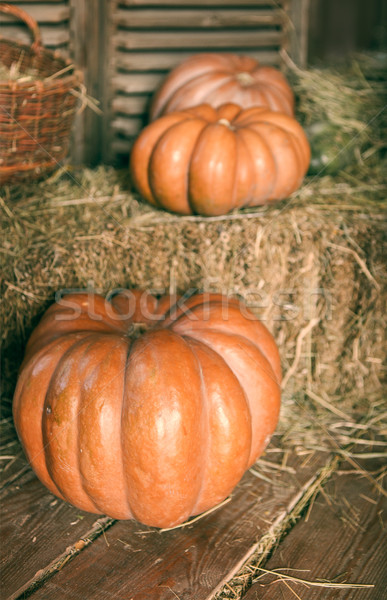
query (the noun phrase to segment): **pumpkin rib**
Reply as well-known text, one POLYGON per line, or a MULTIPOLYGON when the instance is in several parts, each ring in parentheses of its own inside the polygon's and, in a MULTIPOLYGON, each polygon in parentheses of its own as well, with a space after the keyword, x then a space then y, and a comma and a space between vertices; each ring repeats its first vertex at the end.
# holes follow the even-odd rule
POLYGON ((219 81, 217 86, 209 92, 202 96, 202 103, 207 103, 215 107, 217 107, 223 104, 222 94, 226 94, 232 103, 238 89, 231 73, 224 82, 220 83, 219 81))
MULTIPOLYGON (((280 388, 280 382, 275 374, 274 369, 271 363, 271 359, 265 354, 260 346, 252 339, 244 334, 239 336, 249 341, 263 356, 268 363, 271 369, 264 371, 272 380, 280 388)), ((237 334, 228 332, 222 329, 204 327, 200 328, 191 329, 186 333, 183 334, 183 331, 179 331, 179 329, 176 331, 181 335, 185 335, 197 339, 193 332, 200 334, 209 332, 211 333, 232 336, 232 335, 236 336, 237 334)), ((185 330, 184 325, 180 329, 185 330)), ((171 330, 175 331, 176 327, 171 330)))
MULTIPOLYGON (((120 459, 123 475, 123 480, 125 488, 125 498, 127 507, 129 512, 131 516, 130 518, 134 518, 134 512, 132 508, 130 499, 129 494, 129 487, 130 483, 125 475, 126 472, 125 467, 124 454, 125 450, 124 439, 124 429, 121 425, 121 434, 120 438, 121 452, 120 454, 121 460, 120 459)), ((123 393, 121 405, 120 421, 122 425, 123 420, 123 416, 125 407, 125 403, 127 400, 127 376, 128 372, 130 355, 131 355, 134 344, 133 342, 128 344, 128 348, 123 376, 124 377, 123 386, 123 393)))
MULTIPOLYGON (((281 372, 279 367, 278 369, 275 362, 279 362, 279 354, 275 342, 270 343, 270 352, 276 351, 275 359, 269 355, 268 349, 269 351, 268 341, 273 339, 271 335, 265 327, 264 334, 261 332, 257 333, 257 339, 253 339, 252 335, 247 335, 251 332, 243 331, 242 335, 252 343, 264 356, 269 363, 275 376, 275 382, 279 385, 281 382, 281 372), (258 336, 261 338, 258 344, 258 336), (263 347, 264 344, 266 351, 263 347), (263 338, 265 334, 265 340, 263 338)), ((215 333, 229 334, 229 329, 219 328, 219 323, 214 327, 208 327, 209 319, 207 322, 207 326, 202 328, 198 327, 189 328, 189 331, 211 331, 215 333)), ((185 331, 187 330, 186 323, 182 322, 182 320, 185 315, 183 314, 173 323, 171 327, 174 331, 177 330, 180 334, 180 328, 185 331)), ((262 323, 258 321, 252 321, 252 323, 259 324, 258 323, 264 327, 262 323)), ((231 310, 229 305, 228 310, 231 310)), ((241 327, 239 323, 239 329, 241 327)))
POLYGON ((149 187, 149 165, 154 146, 159 137, 173 124, 180 121, 185 115, 180 112, 174 112, 163 116, 151 123, 143 130, 141 135, 136 140, 131 150, 130 157, 130 170, 134 184, 143 196, 154 206, 161 207, 156 198, 154 198, 149 187), (136 164, 136 168, 132 167, 136 164))
POLYGON ((260 350, 255 347, 249 340, 235 334, 222 334, 205 331, 197 335, 191 332, 189 336, 207 345, 221 356, 236 376, 245 393, 250 410, 251 418, 252 445, 248 463, 248 469, 263 451, 269 441, 277 422, 280 397, 280 387, 274 376, 270 365, 260 350), (268 382, 271 389, 269 396, 275 394, 274 401, 270 400, 270 407, 263 408, 263 402, 267 399, 261 395, 257 403, 256 398, 257 391, 260 387, 267 387, 268 382), (269 432, 264 440, 257 437, 260 432, 262 424, 260 421, 262 412, 267 413, 265 417, 273 422, 269 424, 265 421, 265 429, 269 428, 269 432), (241 378, 239 373, 242 363, 245 370, 250 361, 254 364, 254 369, 250 370, 249 376, 241 378), (222 339, 227 341, 229 352, 221 345, 222 339), (266 363, 264 367, 257 365, 257 360, 266 363), (266 375, 269 381, 263 379, 257 375, 266 375), (250 354, 251 349, 257 354, 255 358, 250 354), (256 380, 252 386, 251 381, 255 375, 256 380), (238 366, 241 351, 243 358, 238 366), (250 351, 246 352, 246 346, 250 351), (273 410, 275 404, 277 408, 273 410))
MULTIPOLYGON (((219 321, 213 316, 216 309, 223 309, 223 304, 222 300, 217 298, 218 294, 211 294, 211 298, 205 303, 199 301, 201 295, 194 296, 185 303, 186 311, 183 311, 172 319, 168 317, 164 325, 181 334, 194 330, 216 331, 223 334, 231 332, 234 333, 233 327, 230 329, 229 321, 234 322, 240 315, 239 300, 233 299, 229 299, 227 305, 227 315, 228 319, 226 328, 219 328, 219 321), (207 325, 201 328, 195 326, 195 323, 200 323, 204 321, 207 325), (215 319, 216 323, 215 328, 209 318, 215 319), (192 320, 189 313, 195 316, 196 320, 192 320)), ((242 315, 243 321, 236 326, 239 333, 245 337, 258 348, 268 361, 274 373, 277 383, 280 384, 282 377, 280 365, 280 358, 277 346, 271 334, 262 322, 258 320, 252 312, 245 307, 251 317, 251 321, 244 322, 246 317, 242 315), (242 333, 243 324, 245 327, 242 333)))
POLYGON ((130 506, 135 518, 144 523, 162 527, 172 526, 187 519, 195 503, 200 483, 202 442, 201 433, 203 422, 201 415, 202 408, 198 391, 199 369, 191 350, 181 336, 167 329, 158 329, 148 333, 135 341, 129 362, 127 385, 128 394, 126 408, 123 413, 122 425, 128 434, 124 441, 125 470, 130 478, 130 506), (169 356, 175 357, 173 363, 169 356))
POLYGON ((66 500, 74 503, 83 510, 98 513, 98 509, 94 503, 87 495, 83 489, 79 469, 73 469, 71 465, 74 459, 78 466, 79 458, 75 450, 77 443, 79 424, 80 395, 69 390, 68 382, 59 392, 55 389, 59 384, 59 389, 64 382, 59 382, 58 379, 67 375, 79 393, 78 370, 78 362, 74 361, 74 354, 79 353, 79 362, 85 349, 97 335, 93 333, 83 339, 75 341, 61 357, 53 374, 46 394, 44 404, 46 414, 43 425, 43 437, 47 458, 47 470, 66 500), (75 442, 72 452, 69 444, 69 436, 72 432, 75 442), (75 382, 68 372, 76 365, 76 373, 75 382), (63 399, 70 398, 63 409, 61 395, 64 391, 63 399), (61 421, 63 417, 68 419, 65 427, 61 426, 61 421), (63 456, 64 452, 68 453, 66 458, 71 464, 67 463, 63 456), (65 365, 71 358, 73 364, 65 365), (57 410, 59 401, 61 410, 57 410), (70 420, 67 418, 70 411, 70 420), (67 439, 62 439, 65 434, 67 439))
MULTIPOLYGON (((42 348, 34 356, 26 357, 21 368, 21 373, 15 389, 13 411, 15 426, 28 459, 33 466, 38 476, 49 489, 53 493, 64 499, 62 494, 53 480, 48 470, 45 452, 46 447, 43 436, 43 421, 45 413, 45 399, 52 376, 61 357, 60 350, 56 348, 56 340, 47 347, 42 348), (39 393, 43 401, 38 403, 39 415, 36 408, 29 405, 33 400, 31 389, 26 390, 27 384, 30 388, 35 369, 40 367, 39 371, 42 372, 41 364, 47 357, 51 358, 56 349, 58 353, 57 358, 50 367, 51 374, 47 374, 47 382, 46 389, 43 388, 39 378, 39 393)), ((69 346, 66 340, 62 340, 62 344, 69 346)))
MULTIPOLYGON (((255 119, 253 114, 244 121, 242 121, 238 124, 243 127, 251 129, 264 138, 264 134, 260 130, 261 125, 264 124, 269 126, 273 126, 277 129, 282 131, 287 136, 295 150, 297 157, 297 170, 302 174, 309 163, 309 160, 305 160, 305 153, 302 145, 299 140, 298 136, 296 136, 292 130, 286 128, 283 124, 279 124, 274 120, 266 120, 266 118, 258 118, 258 114, 255 119)), ((270 140, 270 136, 265 136, 265 141, 270 140)), ((267 143, 267 144, 273 153, 271 145, 267 143)), ((281 113, 275 113, 276 116, 281 113)))
MULTIPOLYGON (((254 164, 251 155, 243 137, 237 134, 236 136, 237 146, 237 158, 236 173, 239 174, 243 166, 246 169, 251 182, 249 186, 249 191, 240 197, 239 202, 237 199, 237 191, 235 190, 236 201, 233 208, 239 209, 250 203, 254 192, 254 188, 256 185, 256 179, 254 173, 254 164), (241 148, 242 146, 245 157, 241 157, 241 148)), ((238 174, 235 178, 235 188, 238 184, 238 174)))
POLYGON ((277 165, 270 148, 265 140, 255 131, 246 127, 237 130, 237 135, 242 138, 252 161, 257 168, 255 171, 255 189, 254 197, 244 206, 252 206, 265 204, 268 198, 271 194, 274 188, 277 176, 277 165), (271 179, 265 185, 264 189, 258 195, 255 191, 262 188, 262 176, 271 176, 271 179), (252 144, 260 146, 258 150, 253 148, 252 144), (264 166, 262 166, 262 153, 264 153, 264 166), (247 143, 249 138, 251 143, 247 143))
MULTIPOLYGON (((274 372, 273 368, 269 359, 264 353, 260 347, 251 339, 244 336, 238 336, 244 339, 251 343, 262 355, 270 366, 270 369, 266 369, 262 368, 262 370, 280 389, 280 383, 277 378, 274 372)), ((198 328, 194 330, 195 334, 197 332, 199 336, 201 333, 205 334, 209 332, 212 334, 218 334, 232 336, 232 335, 236 336, 237 334, 232 333, 228 333, 223 330, 214 328, 209 329, 205 328, 200 329, 198 328)), ((191 331, 185 335, 198 339, 191 331)))
MULTIPOLYGON (((282 199, 288 197, 292 190, 296 189, 299 181, 299 174, 302 168, 302 160, 298 152, 292 135, 282 127, 278 127, 269 122, 261 121, 257 127, 257 132, 268 145, 274 158, 277 169, 277 175, 274 188, 268 198, 268 202, 278 199, 282 199), (285 158, 282 154, 283 147, 285 147, 285 158)), ((254 124, 250 124, 250 128, 254 131, 254 124)))
POLYGON ((222 357, 207 345, 189 336, 184 336, 193 350, 201 367, 204 388, 206 396, 206 422, 207 433, 205 437, 207 450, 204 462, 205 467, 201 487, 192 514, 198 514, 217 504, 229 495, 246 470, 251 447, 250 408, 244 391, 235 375, 222 357), (232 425, 227 432, 227 425, 232 425), (212 373, 215 367, 217 374, 212 373), (239 403, 242 398, 244 403, 239 403))
POLYGON ((211 71, 210 73, 201 74, 197 77, 191 79, 176 90, 165 105, 164 110, 167 114, 168 113, 178 110, 183 110, 196 105, 206 103, 205 98, 210 95, 213 91, 217 89, 220 83, 224 83, 224 79, 231 80, 232 76, 219 72, 215 73, 211 71), (219 78, 214 81, 215 77, 219 78))
POLYGON ((294 97, 292 92, 287 83, 284 79, 274 78, 272 73, 270 73, 270 77, 267 79, 264 78, 264 73, 258 71, 252 73, 252 75, 260 86, 267 89, 268 93, 275 94, 278 103, 276 108, 274 110, 288 115, 289 116, 293 115, 294 111, 294 97), (284 103, 288 110, 285 111, 283 107, 284 103))
POLYGON ((302 171, 305 173, 309 165, 310 157, 310 147, 305 133, 300 124, 294 119, 288 117, 288 116, 281 113, 271 113, 266 111, 264 118, 264 122, 274 124, 278 127, 283 128, 288 133, 289 133, 296 142, 300 150, 302 157, 302 171))
POLYGON ((155 145, 150 158, 148 173, 149 186, 153 195, 164 208, 184 214, 191 214, 192 210, 188 197, 189 164, 198 138, 206 125, 205 120, 198 118, 188 118, 174 124, 163 133, 155 145), (179 152, 179 147, 184 150, 179 152))
POLYGON ((80 390, 80 409, 78 415, 78 452, 78 466, 83 489, 95 504, 99 513, 107 513, 114 518, 125 519, 133 517, 126 500, 125 478, 122 461, 117 460, 117 454, 121 453, 120 429, 124 382, 123 378, 124 370, 121 366, 126 358, 131 341, 113 335, 110 340, 100 338, 93 344, 84 360, 84 370, 79 373, 82 384, 80 390), (110 495, 113 488, 115 492, 113 498, 110 495), (93 393, 95 386, 98 393, 93 393))
POLYGON ((203 438, 206 442, 204 446, 205 450, 202 457, 201 479, 199 488, 197 492, 196 498, 191 510, 191 514, 196 514, 196 509, 200 502, 205 480, 206 472, 206 466, 208 462, 209 452, 209 445, 208 441, 209 437, 209 425, 208 421, 209 415, 209 409, 208 405, 209 401, 206 387, 204 379, 202 365, 194 349, 187 336, 181 336, 184 341, 188 344, 192 353, 196 360, 198 366, 201 384, 202 415, 204 426, 203 438))
MULTIPOLYGON (((126 325, 121 321, 114 321, 105 313, 96 311, 95 315, 100 317, 100 319, 92 319, 89 315, 90 305, 81 305, 85 300, 90 298, 88 294, 69 294, 66 298, 66 303, 70 302, 74 304, 71 310, 73 311, 76 305, 80 312, 75 319, 58 319, 59 315, 68 316, 69 305, 63 306, 57 302, 50 306, 29 338, 26 349, 27 354, 38 347, 46 344, 55 339, 77 332, 85 332, 106 333, 110 334, 114 332, 118 334, 123 334, 126 330, 126 325), (79 328, 80 321, 82 323, 83 329, 79 328)), ((105 308, 105 300, 102 296, 97 298, 95 294, 92 299, 105 308)))
POLYGON ((209 123, 202 131, 198 137, 191 156, 188 167, 189 179, 189 189, 188 194, 190 205, 195 213, 206 214, 223 214, 225 206, 232 206, 232 194, 235 176, 236 157, 235 159, 236 145, 235 137, 228 127, 217 123, 209 123))

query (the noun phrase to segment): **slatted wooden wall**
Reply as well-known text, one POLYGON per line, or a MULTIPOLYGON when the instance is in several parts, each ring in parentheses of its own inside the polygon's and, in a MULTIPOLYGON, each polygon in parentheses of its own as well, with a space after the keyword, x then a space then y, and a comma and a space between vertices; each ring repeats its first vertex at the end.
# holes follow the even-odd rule
MULTIPOLYGON (((305 17, 309 0, 41 0, 7 1, 22 7, 39 22, 45 46, 71 58, 83 72, 88 93, 100 101, 103 115, 99 116, 87 109, 77 117, 73 140, 71 161, 75 163, 96 164, 100 161, 118 163, 127 160, 132 143, 147 119, 147 111, 150 99, 156 88, 171 69, 185 58, 195 53, 225 51, 251 55, 265 64, 280 66, 280 48, 292 47, 291 38, 296 40, 293 55, 301 65, 306 54, 303 42, 306 32, 305 17)), ((26 43, 30 41, 28 30, 13 17, 0 15, 1 35, 26 43)))
POLYGON ((190 55, 199 52, 213 52, 224 51, 248 54, 267 64, 280 65, 279 49, 286 44, 286 25, 288 17, 285 11, 287 2, 280 0, 168 0, 121 0, 111 3, 111 14, 112 26, 110 68, 108 86, 111 91, 110 113, 111 137, 107 146, 110 160, 126 156, 136 135, 147 120, 147 110, 151 96, 170 69, 190 55))
MULTIPOLYGON (((20 7, 30 14, 38 23, 41 29, 43 45, 52 50, 56 50, 65 56, 70 56, 70 9, 69 0, 60 1, 58 0, 51 0, 43 2, 39 2, 31 0, 26 0, 19 2, 7 1, 9 3, 20 7)), ((11 39, 27 44, 31 44, 31 36, 27 27, 22 24, 19 20, 12 16, 0 13, 0 27, 2 36, 11 39)))

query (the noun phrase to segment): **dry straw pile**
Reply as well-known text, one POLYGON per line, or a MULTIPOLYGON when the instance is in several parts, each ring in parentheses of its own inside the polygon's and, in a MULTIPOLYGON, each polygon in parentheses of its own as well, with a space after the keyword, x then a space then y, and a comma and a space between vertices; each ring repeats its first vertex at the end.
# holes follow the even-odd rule
POLYGON ((96 170, 62 170, 47 181, 27 187, 5 187, 0 195, 3 222, 2 285, 4 419, 9 420, 12 394, 26 339, 58 289, 89 288, 105 293, 119 287, 132 287, 163 291, 209 290, 241 295, 275 335, 282 354, 284 375, 284 405, 279 429, 284 439, 311 447, 324 446, 331 449, 332 436, 343 445, 360 429, 367 428, 370 437, 382 431, 383 408, 381 391, 383 332, 383 303, 386 281, 383 265, 383 215, 386 192, 386 160, 383 156, 381 128, 386 126, 386 111, 381 110, 384 101, 376 68, 366 70, 358 63, 345 76, 328 72, 293 72, 293 84, 303 101, 299 102, 299 117, 306 125, 324 117, 340 131, 350 132, 351 162, 344 172, 333 175, 308 176, 302 188, 289 199, 273 206, 238 212, 220 218, 180 217, 148 207, 131 191, 127 174, 103 167, 96 170), (356 108, 349 108, 348 97, 356 108))

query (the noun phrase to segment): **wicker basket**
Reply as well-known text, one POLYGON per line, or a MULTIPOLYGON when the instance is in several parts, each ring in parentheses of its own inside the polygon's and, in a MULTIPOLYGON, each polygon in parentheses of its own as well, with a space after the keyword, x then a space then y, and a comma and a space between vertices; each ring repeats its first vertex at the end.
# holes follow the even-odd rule
POLYGON ((30 74, 25 77, 5 80, 0 77, 0 183, 15 183, 28 180, 38 179, 55 170, 68 152, 70 141, 70 134, 78 102, 82 79, 81 73, 68 61, 43 48, 39 29, 36 21, 18 7, 0 3, 0 12, 11 14, 23 20, 30 29, 34 40, 31 46, 0 38, 0 62, 9 69, 13 64, 21 74, 30 74))

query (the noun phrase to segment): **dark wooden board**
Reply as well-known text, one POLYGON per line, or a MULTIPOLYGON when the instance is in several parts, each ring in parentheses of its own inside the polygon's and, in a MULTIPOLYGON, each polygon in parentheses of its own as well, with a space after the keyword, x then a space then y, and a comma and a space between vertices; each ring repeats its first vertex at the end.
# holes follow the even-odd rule
POLYGON ((59 598, 64 599, 77 598, 141 600, 169 600, 176 597, 186 600, 202 600, 210 598, 219 587, 234 574, 257 547, 259 541, 271 528, 285 520, 299 498, 315 479, 318 471, 329 458, 318 454, 305 466, 301 467, 302 458, 296 457, 290 463, 290 472, 282 472, 274 476, 274 483, 269 483, 248 472, 236 489, 231 500, 216 511, 187 526, 169 531, 155 530, 134 522, 116 522, 104 536, 99 538, 33 594, 33 600, 59 598))
MULTIPOLYGON (((166 0, 119 0, 119 4, 131 7, 154 6, 166 5, 171 6, 177 6, 181 7, 188 6, 232 6, 273 6, 273 0, 241 0, 239 3, 238 0, 166 0)), ((275 0, 275 6, 278 7, 285 4, 289 0, 275 0)))
POLYGON ((16 597, 20 591, 30 584, 38 572, 44 569, 89 531, 98 519, 98 515, 89 514, 81 511, 60 500, 46 490, 29 468, 26 468, 15 484, 5 487, 0 498, 1 504, 0 537, 1 592, 0 596, 3 600, 16 597))
MULTIPOLYGON (((189 57, 193 55, 192 51, 183 52, 178 49, 170 52, 165 49, 154 52, 129 51, 117 52, 115 59, 116 68, 121 71, 150 71, 154 70, 159 71, 168 71, 176 66, 189 57)), ((249 56, 258 60, 263 64, 275 65, 279 65, 281 60, 278 51, 270 51, 250 49, 248 53, 249 56)), ((217 50, 209 49, 208 52, 216 52, 217 50)))
MULTIPOLYGON (((45 25, 40 28, 43 46, 44 46, 50 49, 56 49, 69 44, 70 36, 68 26, 58 25, 52 24, 54 25, 45 25)), ((1 24, 1 33, 2 37, 24 44, 29 45, 32 43, 32 37, 28 30, 15 24, 9 25, 1 24)))
MULTIPOLYGON (((40 24, 43 23, 56 23, 68 20, 70 16, 70 9, 66 2, 51 4, 35 3, 23 8, 27 13, 40 24)), ((3 13, 0 13, 0 23, 21 23, 20 19, 12 15, 7 15, 3 13)), ((15 4, 19 5, 19 2, 15 4)))
POLYGON ((208 51, 209 48, 213 49, 218 48, 228 49, 241 48, 251 48, 281 46, 284 39, 284 33, 280 30, 277 31, 261 29, 249 29, 245 28, 240 30, 214 31, 205 31, 201 29, 196 31, 189 31, 175 30, 173 37, 169 31, 120 31, 114 36, 113 43, 116 48, 137 49, 151 49, 158 48, 165 49, 180 48, 185 49, 190 48, 202 51, 208 51))
MULTIPOLYGON (((245 596, 243 600, 293 600, 297 597, 303 600, 382 600, 386 599, 387 581, 387 536, 386 532, 387 504, 386 497, 382 495, 368 479, 352 471, 336 473, 325 487, 323 492, 318 495, 310 511, 309 518, 304 517, 291 531, 275 552, 264 568, 272 571, 281 568, 281 573, 311 581, 324 580, 346 583, 374 584, 374 588, 331 589, 324 587, 307 587, 303 584, 292 581, 280 582, 277 577, 267 574, 254 584, 245 596), (284 567, 292 570, 283 570, 284 567)), ((371 471, 377 472, 382 463, 367 461, 364 466, 371 471)))
POLYGON ((12 492, 15 482, 19 485, 24 482, 26 482, 35 477, 27 461, 23 450, 15 430, 12 417, 8 417, 3 419, 0 424, 0 442, 1 446, 0 457, 0 498, 3 500, 7 494, 12 492))
POLYGON ((197 9, 175 10, 167 9, 139 10, 118 10, 113 17, 115 23, 121 27, 133 29, 138 28, 191 28, 195 27, 204 28, 224 28, 250 27, 263 25, 267 26, 274 25, 281 25, 284 21, 284 16, 283 11, 277 10, 257 10, 253 8, 247 9, 240 9, 236 8, 230 9, 206 9, 203 7, 197 9))

